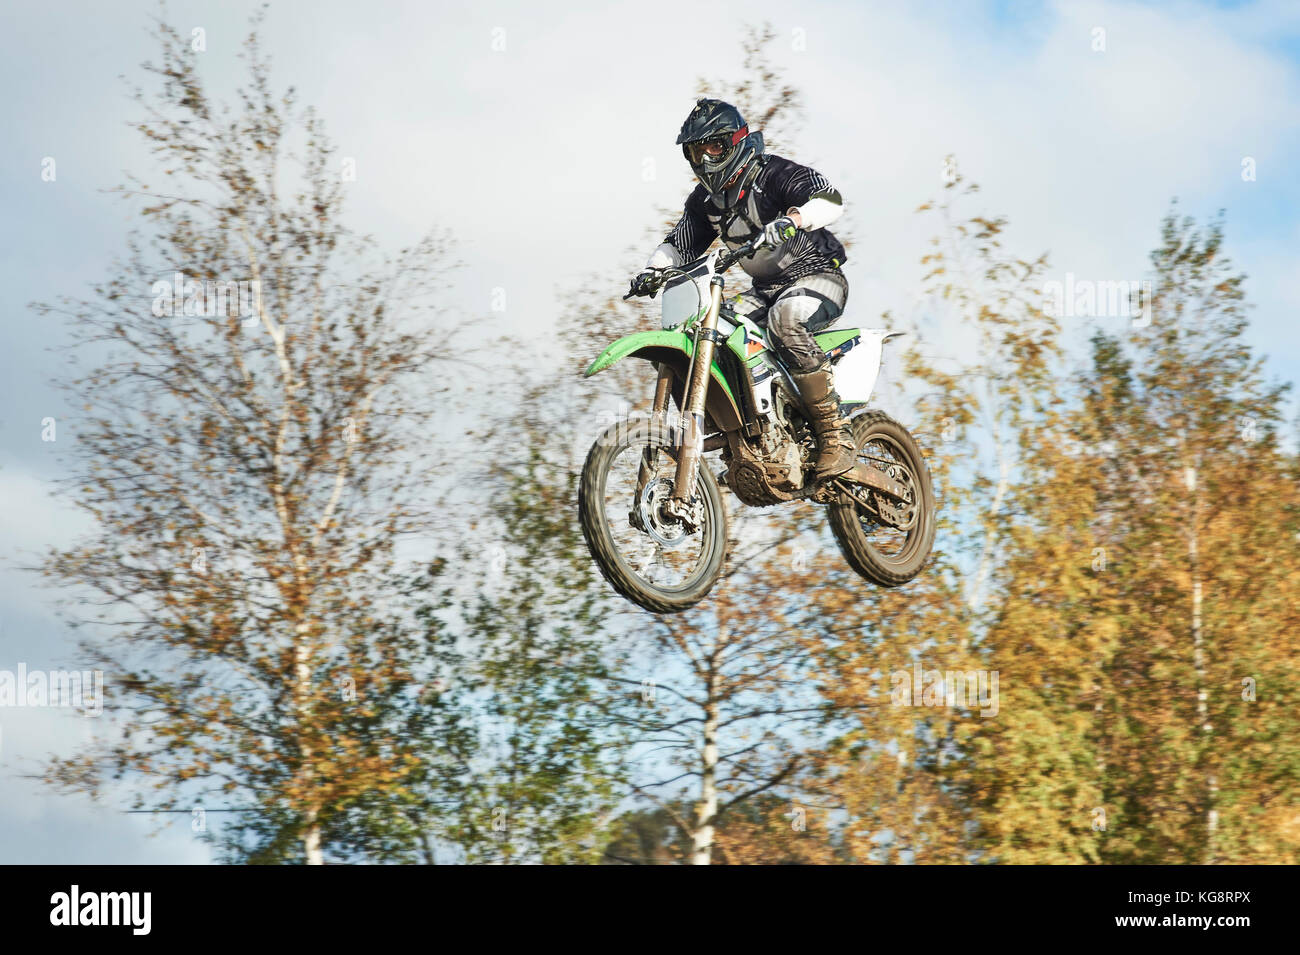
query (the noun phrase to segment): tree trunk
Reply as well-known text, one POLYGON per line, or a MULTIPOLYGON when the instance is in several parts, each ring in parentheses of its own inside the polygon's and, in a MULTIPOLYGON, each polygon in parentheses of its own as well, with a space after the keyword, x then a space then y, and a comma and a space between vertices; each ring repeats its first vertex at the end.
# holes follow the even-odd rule
MULTIPOLYGON (((305 804, 303 813, 305 822, 303 834, 304 851, 307 865, 324 865, 319 820, 319 808, 316 803, 312 745, 304 741, 301 745, 302 766, 300 772, 300 781, 305 804)), ((295 648, 295 707, 301 733, 306 734, 311 719, 311 674, 308 624, 304 622, 297 626, 297 644, 295 648)))
POLYGON ((718 716, 717 705, 711 694, 706 705, 706 717, 704 725, 704 743, 702 755, 702 772, 701 795, 693 837, 692 863, 696 865, 710 865, 715 830, 714 822, 718 806, 718 797, 716 785, 716 770, 718 759, 717 735, 718 729, 718 716))
MULTIPOLYGON (((1205 735, 1205 754, 1210 754, 1212 728, 1208 712, 1208 697, 1202 611, 1203 601, 1203 589, 1199 559, 1199 532, 1200 492, 1197 468, 1188 468, 1188 483, 1193 493, 1192 515, 1189 539, 1189 559, 1191 572, 1192 608, 1191 626, 1197 687, 1197 712, 1201 730, 1205 735)), ((1213 864, 1215 860, 1215 846, 1218 824, 1217 799, 1218 790, 1216 774, 1211 770, 1207 775, 1207 831, 1204 864, 1213 864)))
POLYGON ((308 865, 324 865, 321 844, 321 834, 318 819, 318 814, 316 808, 310 808, 306 814, 307 823, 304 833, 304 849, 308 865))

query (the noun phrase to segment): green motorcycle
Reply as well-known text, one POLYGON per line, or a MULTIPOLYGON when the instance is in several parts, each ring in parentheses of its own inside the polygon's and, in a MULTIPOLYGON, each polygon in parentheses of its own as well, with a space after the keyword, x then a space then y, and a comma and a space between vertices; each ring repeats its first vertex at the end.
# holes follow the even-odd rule
POLYGON ((721 574, 727 549, 727 516, 720 485, 725 485, 745 505, 760 507, 801 499, 826 505, 831 529, 847 562, 861 576, 882 586, 898 586, 917 576, 929 555, 935 531, 935 505, 929 469, 913 436, 896 421, 867 407, 880 367, 884 345, 898 335, 875 329, 828 329, 813 335, 835 367, 835 380, 854 435, 858 462, 847 472, 824 482, 813 477, 816 442, 805 420, 795 384, 767 345, 764 330, 724 302, 724 271, 762 246, 762 235, 733 251, 717 250, 687 266, 657 270, 645 294, 662 292, 662 330, 634 333, 613 343, 586 369, 587 378, 630 356, 651 362, 659 373, 650 417, 614 424, 597 439, 584 463, 579 490, 579 522, 592 555, 615 590, 643 608, 658 613, 681 612, 705 598, 721 574), (724 469, 717 477, 703 455, 719 450, 724 469))

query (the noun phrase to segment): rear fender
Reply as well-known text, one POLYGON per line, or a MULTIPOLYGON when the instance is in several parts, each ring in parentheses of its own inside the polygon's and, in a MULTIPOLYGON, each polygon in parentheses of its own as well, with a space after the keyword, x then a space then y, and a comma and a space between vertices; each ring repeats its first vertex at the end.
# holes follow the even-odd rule
POLYGON ((834 329, 814 336, 833 361, 836 388, 844 405, 865 405, 870 401, 877 384, 883 357, 883 344, 903 334, 884 329, 834 329))

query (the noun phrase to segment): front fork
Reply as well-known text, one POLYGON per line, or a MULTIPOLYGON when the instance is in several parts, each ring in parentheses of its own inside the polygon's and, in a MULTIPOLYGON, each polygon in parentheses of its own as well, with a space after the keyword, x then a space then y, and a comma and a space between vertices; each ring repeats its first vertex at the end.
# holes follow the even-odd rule
MULTIPOLYGON (((658 369, 658 377, 651 411, 652 421, 665 421, 670 401, 672 379, 673 377, 671 369, 667 364, 659 364, 658 369)), ((637 500, 639 501, 645 488, 657 469, 658 455, 658 447, 653 441, 644 448, 638 472, 637 489, 637 500)))
POLYGON ((667 513, 690 526, 694 523, 689 502, 697 480, 704 442, 704 413, 717 335, 716 331, 725 282, 720 274, 714 274, 710 282, 710 300, 708 309, 696 328, 692 363, 683 401, 681 437, 681 451, 678 456, 673 492, 664 508, 667 513))

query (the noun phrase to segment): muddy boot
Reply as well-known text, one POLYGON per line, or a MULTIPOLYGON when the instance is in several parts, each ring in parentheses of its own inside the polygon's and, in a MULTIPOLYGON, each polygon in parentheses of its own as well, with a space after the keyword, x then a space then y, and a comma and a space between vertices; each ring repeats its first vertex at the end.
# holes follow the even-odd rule
POLYGON ((813 372, 792 374, 792 378, 798 386, 811 429, 816 437, 819 453, 815 463, 816 476, 820 479, 834 477, 850 469, 856 462, 856 451, 852 434, 847 421, 840 414, 840 400, 834 385, 830 366, 828 362, 813 372))

